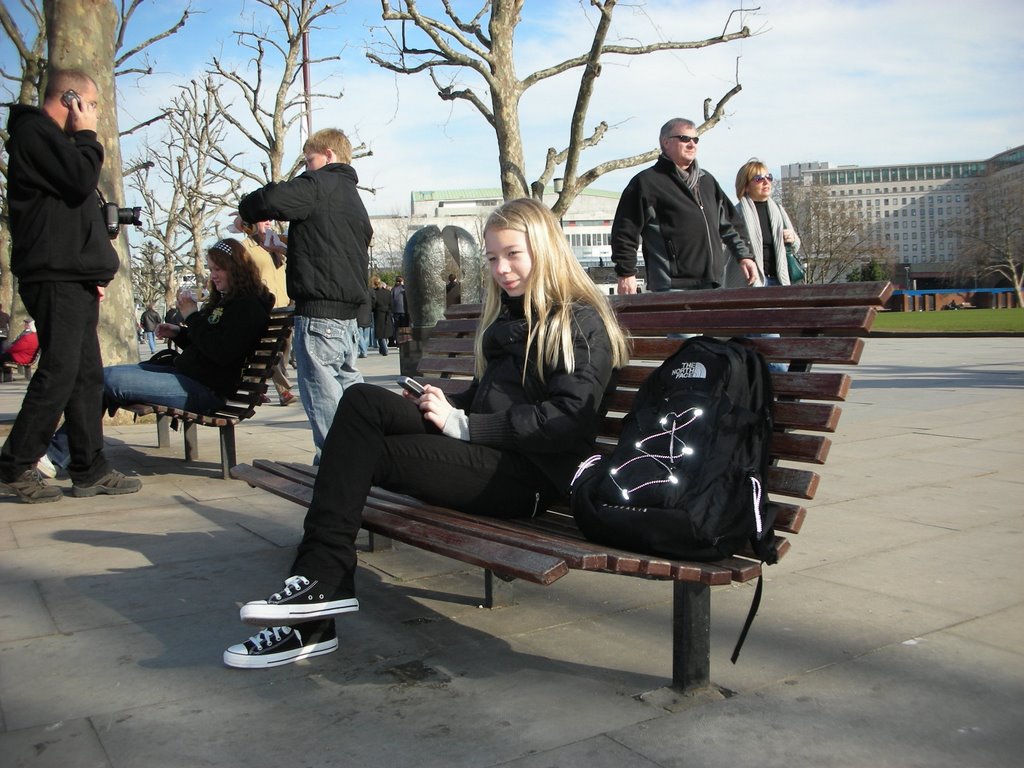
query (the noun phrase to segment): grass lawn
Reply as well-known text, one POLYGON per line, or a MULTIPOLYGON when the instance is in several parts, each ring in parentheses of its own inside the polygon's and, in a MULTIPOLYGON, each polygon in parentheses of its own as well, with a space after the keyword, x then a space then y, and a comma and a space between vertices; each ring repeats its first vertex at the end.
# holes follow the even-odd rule
POLYGON ((1012 309, 972 309, 952 311, 902 312, 883 312, 879 314, 873 326, 874 331, 925 333, 996 333, 1015 332, 1024 334, 1024 309, 1014 308, 1012 309))

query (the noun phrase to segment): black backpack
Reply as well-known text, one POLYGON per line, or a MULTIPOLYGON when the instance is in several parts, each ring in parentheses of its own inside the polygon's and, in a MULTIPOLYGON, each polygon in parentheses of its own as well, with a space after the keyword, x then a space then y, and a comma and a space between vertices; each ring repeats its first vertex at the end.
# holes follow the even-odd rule
POLYGON ((759 559, 772 564, 777 560, 773 523, 769 518, 764 487, 772 428, 772 391, 766 360, 744 339, 721 340, 703 336, 689 339, 644 381, 639 389, 615 449, 607 457, 595 456, 582 463, 572 483, 571 510, 580 529, 589 540, 623 549, 684 560, 713 561, 734 555, 749 543, 759 559))

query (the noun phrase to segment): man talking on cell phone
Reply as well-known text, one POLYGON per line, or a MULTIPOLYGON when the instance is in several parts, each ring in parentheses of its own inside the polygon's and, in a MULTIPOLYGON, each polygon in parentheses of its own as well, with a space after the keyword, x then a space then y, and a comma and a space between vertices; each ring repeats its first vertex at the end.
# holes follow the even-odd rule
POLYGON ((97 191, 104 153, 96 133, 99 92, 93 79, 79 70, 50 70, 41 108, 22 104, 10 105, 7 148, 9 156, 7 188, 12 246, 11 265, 23 303, 36 324, 41 356, 14 424, 0 454, 0 480, 24 502, 36 503, 62 500, 63 489, 46 484, 34 466, 45 452, 63 413, 71 458, 68 470, 73 482, 72 496, 133 493, 141 489, 141 480, 124 476, 108 464, 103 452, 102 415, 103 369, 97 332, 100 300, 119 267, 118 257, 110 242, 97 191))

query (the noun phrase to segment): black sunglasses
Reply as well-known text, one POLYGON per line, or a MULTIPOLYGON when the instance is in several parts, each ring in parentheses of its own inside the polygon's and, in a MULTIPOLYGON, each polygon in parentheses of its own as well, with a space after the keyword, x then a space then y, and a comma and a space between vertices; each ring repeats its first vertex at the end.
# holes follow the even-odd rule
POLYGON ((771 182, 775 181, 773 175, 770 173, 765 175, 759 174, 753 176, 752 181, 757 183, 761 183, 765 181, 771 182))
POLYGON ((687 143, 699 144, 700 136, 674 135, 670 135, 668 138, 677 140, 683 143, 687 143))

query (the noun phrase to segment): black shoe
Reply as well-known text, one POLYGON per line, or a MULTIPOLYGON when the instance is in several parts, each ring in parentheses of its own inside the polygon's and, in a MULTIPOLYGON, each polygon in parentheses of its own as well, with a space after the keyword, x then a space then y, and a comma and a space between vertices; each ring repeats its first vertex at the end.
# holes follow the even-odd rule
POLYGON ((300 576, 293 576, 285 581, 285 587, 281 592, 273 594, 266 600, 248 602, 241 607, 240 616, 242 622, 259 625, 265 625, 279 623, 294 624, 306 621, 331 617, 343 613, 359 610, 358 600, 352 596, 328 599, 320 590, 319 582, 300 576))
POLYGON ((333 620, 303 624, 293 628, 284 626, 266 628, 242 643, 234 645, 225 650, 223 657, 224 664, 230 667, 250 669, 274 667, 333 652, 338 648, 335 625, 333 620))
POLYGON ((112 470, 107 474, 92 484, 86 485, 75 483, 72 488, 72 495, 76 497, 91 497, 98 494, 117 495, 136 493, 142 488, 141 479, 128 477, 116 470, 112 470))
POLYGON ((3 483, 23 501, 27 503, 43 503, 59 501, 64 495, 62 488, 48 485, 35 467, 26 470, 14 480, 3 483))

